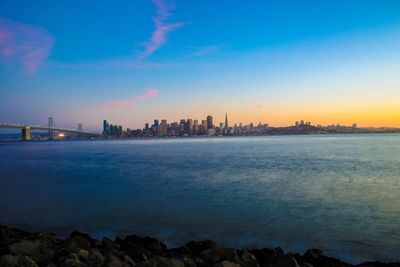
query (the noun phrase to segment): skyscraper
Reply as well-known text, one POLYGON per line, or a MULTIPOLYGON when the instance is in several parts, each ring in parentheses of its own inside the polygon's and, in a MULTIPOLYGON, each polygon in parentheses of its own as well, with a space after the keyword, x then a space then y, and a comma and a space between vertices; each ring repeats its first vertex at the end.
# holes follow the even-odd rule
POLYGON ((213 123, 213 117, 210 115, 208 115, 207 118, 207 128, 210 129, 214 128, 213 123))
POLYGON ((196 135, 199 133, 199 128, 198 121, 196 118, 193 122, 193 134, 196 135))
POLYGON ((105 135, 109 135, 110 133, 110 126, 108 122, 106 121, 108 120, 104 120, 103 123, 103 134, 105 135))
POLYGON ((190 135, 194 134, 193 133, 193 120, 191 119, 187 119, 186 123, 186 127, 185 132, 186 133, 190 135))
POLYGON ((228 129, 229 125, 228 127, 228 121, 227 112, 225 115, 225 129, 228 129))

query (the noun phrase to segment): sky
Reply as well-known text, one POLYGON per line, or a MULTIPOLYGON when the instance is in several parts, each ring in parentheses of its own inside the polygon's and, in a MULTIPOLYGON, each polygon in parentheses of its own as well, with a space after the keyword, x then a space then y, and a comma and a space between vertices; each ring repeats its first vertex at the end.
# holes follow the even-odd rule
POLYGON ((230 123, 268 123, 273 126, 288 126, 299 120, 325 125, 336 123, 347 125, 400 127, 400 1, 394 0, 322 0, 292 1, 242 0, 131 0, 106 1, 0 0, 0 121, 43 125, 51 115, 59 127, 76 128, 80 122, 86 130, 101 130, 103 118, 127 128, 142 128, 145 122, 152 122, 154 118, 172 121, 190 118, 202 120, 210 113, 216 122, 222 122, 227 112, 230 123))

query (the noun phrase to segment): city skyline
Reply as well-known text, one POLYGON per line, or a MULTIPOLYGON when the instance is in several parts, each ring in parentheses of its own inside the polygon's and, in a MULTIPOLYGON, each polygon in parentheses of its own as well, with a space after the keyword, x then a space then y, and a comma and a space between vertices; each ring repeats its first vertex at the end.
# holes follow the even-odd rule
POLYGON ((42 1, 38 3, 20 0, 0 2, 0 121, 36 124, 51 116, 67 127, 75 127, 79 121, 88 129, 99 130, 99 122, 106 118, 119 124, 139 128, 147 121, 163 117, 176 122, 183 116, 189 118, 203 118, 209 114, 215 114, 214 120, 224 122, 226 111, 231 122, 254 123, 261 122, 276 126, 287 126, 300 119, 323 125, 337 124, 350 125, 355 122, 361 127, 400 127, 399 85, 400 27, 400 3, 394 0, 376 1, 336 1, 332 3, 311 2, 306 4, 295 1, 279 2, 255 1, 248 3, 241 1, 204 1, 195 3, 181 0, 156 0, 82 3, 78 6, 68 1, 42 1))

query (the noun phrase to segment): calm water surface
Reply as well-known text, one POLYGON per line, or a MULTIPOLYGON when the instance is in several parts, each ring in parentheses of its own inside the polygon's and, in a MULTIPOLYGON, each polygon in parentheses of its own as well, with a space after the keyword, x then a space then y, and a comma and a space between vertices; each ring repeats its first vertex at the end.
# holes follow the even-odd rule
POLYGON ((266 137, 197 138, 59 142, 0 143, 0 222, 29 230, 55 232, 62 236, 75 229, 91 233, 96 237, 135 234, 156 236, 171 246, 179 245, 188 240, 210 238, 227 245, 242 247, 268 247, 281 246, 287 251, 304 252, 307 248, 316 247, 323 249, 326 254, 354 262, 369 260, 400 260, 400 135, 379 135, 280 136, 266 137))

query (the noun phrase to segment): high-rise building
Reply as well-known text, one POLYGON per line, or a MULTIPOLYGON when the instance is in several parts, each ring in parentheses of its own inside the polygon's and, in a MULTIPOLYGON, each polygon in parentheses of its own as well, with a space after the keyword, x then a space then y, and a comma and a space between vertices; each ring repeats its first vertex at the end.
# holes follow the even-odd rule
POLYGON ((106 135, 110 134, 110 127, 109 123, 105 120, 103 122, 103 134, 106 135))
POLYGON ((114 135, 114 127, 111 123, 109 126, 109 132, 107 132, 111 135, 114 135))
POLYGON ((193 122, 193 134, 196 135, 199 133, 199 128, 198 121, 196 118, 193 122))
POLYGON ((161 120, 161 123, 158 125, 157 130, 157 136, 166 136, 167 134, 168 127, 167 120, 161 120))
POLYGON ((181 136, 185 134, 186 124, 186 120, 182 119, 181 119, 178 127, 179 129, 179 135, 181 135, 181 136))
POLYGON ((114 125, 113 127, 114 127, 113 131, 115 136, 118 136, 119 134, 119 129, 118 125, 114 125))
POLYGON ((193 120, 191 119, 187 119, 186 123, 186 127, 185 132, 190 135, 194 134, 193 133, 193 120))
POLYGON ((202 124, 201 124, 203 132, 204 130, 205 132, 208 128, 208 124, 207 120, 202 120, 202 124))
POLYGON ((225 129, 228 129, 229 125, 228 127, 228 121, 227 112, 225 115, 225 129))
POLYGON ((83 130, 82 123, 78 123, 78 132, 82 132, 83 130))
POLYGON ((207 128, 210 129, 214 128, 213 123, 213 117, 210 115, 208 115, 207 118, 207 128))

